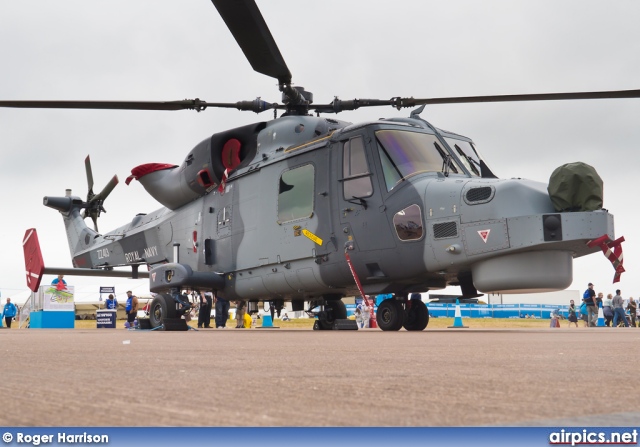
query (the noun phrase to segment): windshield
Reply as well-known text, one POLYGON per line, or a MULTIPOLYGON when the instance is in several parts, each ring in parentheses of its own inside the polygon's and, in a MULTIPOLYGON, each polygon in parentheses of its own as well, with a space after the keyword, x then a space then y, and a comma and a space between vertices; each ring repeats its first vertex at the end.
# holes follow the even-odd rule
POLYGON ((378 150, 380 157, 387 190, 390 191, 405 179, 414 175, 427 172, 447 172, 458 173, 462 172, 459 165, 451 157, 435 135, 401 130, 379 130, 375 132, 378 143, 378 150))
POLYGON ((445 140, 471 174, 473 176, 481 177, 480 158, 472 143, 466 141, 445 137, 445 140))

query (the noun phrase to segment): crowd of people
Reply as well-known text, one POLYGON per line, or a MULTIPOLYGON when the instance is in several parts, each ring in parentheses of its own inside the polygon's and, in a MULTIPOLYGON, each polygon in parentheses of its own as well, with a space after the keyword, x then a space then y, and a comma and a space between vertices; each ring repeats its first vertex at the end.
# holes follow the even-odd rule
POLYGON ((595 292, 593 283, 589 283, 582 297, 582 302, 578 309, 573 299, 570 302, 568 319, 570 327, 574 322, 578 327, 578 316, 582 320, 585 327, 596 327, 598 318, 599 309, 602 308, 604 321, 604 325, 608 327, 636 327, 636 321, 640 328, 640 317, 637 302, 632 296, 626 300, 622 297, 621 290, 617 289, 614 296, 610 292, 605 299, 604 294, 595 292))
MULTIPOLYGON (((583 295, 579 306, 574 300, 570 300, 567 318, 570 327, 574 324, 577 328, 581 320, 584 327, 598 327, 598 315, 601 307, 605 327, 636 327, 640 327, 640 306, 632 296, 625 300, 622 296, 621 290, 617 289, 614 295, 610 293, 605 298, 603 292, 595 293, 593 282, 589 284, 583 295)), ((195 308, 198 317, 197 328, 211 328, 211 312, 215 305, 215 328, 224 330, 229 317, 230 302, 209 292, 193 293, 195 308)), ((127 290, 126 308, 127 322, 124 327, 133 327, 139 308, 138 298, 127 290)), ((18 309, 8 297, 1 313, 6 327, 10 329, 12 321, 18 314, 18 309)), ((236 301, 236 328, 252 327, 245 322, 246 307, 246 301, 236 301)), ((117 309, 118 303, 113 295, 109 295, 105 303, 107 309, 117 309)), ((557 309, 551 316, 552 322, 552 327, 559 327, 559 321, 562 317, 557 309)), ((51 284, 66 284, 61 274, 51 284)), ((148 311, 148 303, 144 310, 148 311)), ((288 319, 286 313, 284 319, 288 319)), ((185 295, 190 292, 186 290, 185 295)))
MULTIPOLYGON (((226 325, 229 318, 229 312, 231 304, 227 299, 217 296, 210 292, 201 292, 197 293, 193 292, 192 295, 196 296, 195 302, 198 319, 197 324, 197 328, 213 328, 211 325, 211 310, 215 309, 214 317, 215 329, 226 329, 226 325)), ((235 328, 245 328, 245 317, 246 301, 240 300, 235 302, 236 308, 236 324, 235 328)))

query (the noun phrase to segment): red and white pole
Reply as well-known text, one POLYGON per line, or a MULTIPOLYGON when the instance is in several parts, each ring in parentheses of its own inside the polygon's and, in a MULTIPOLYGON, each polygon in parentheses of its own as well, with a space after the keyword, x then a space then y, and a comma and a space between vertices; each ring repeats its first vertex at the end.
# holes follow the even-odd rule
POLYGON ((353 267, 352 262, 349 255, 345 249, 345 257, 357 287, 362 297, 369 309, 370 314, 369 325, 370 328, 377 328, 377 324, 375 315, 374 310, 374 306, 375 302, 366 295, 365 294, 360 281, 353 267))

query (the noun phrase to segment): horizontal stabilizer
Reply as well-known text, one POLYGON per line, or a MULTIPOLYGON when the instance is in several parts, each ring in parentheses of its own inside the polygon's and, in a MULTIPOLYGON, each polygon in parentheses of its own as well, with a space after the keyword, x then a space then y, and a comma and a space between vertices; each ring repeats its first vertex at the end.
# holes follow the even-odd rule
POLYGON ((133 265, 133 271, 117 270, 94 269, 78 268, 46 267, 44 270, 43 274, 78 276, 111 277, 115 277, 135 279, 144 278, 149 278, 149 271, 141 272, 137 271, 137 265, 133 265))
POLYGON ((138 265, 132 265, 132 271, 118 270, 92 269, 79 268, 51 267, 45 267, 38 238, 36 228, 26 230, 23 241, 27 286, 35 293, 39 288, 43 275, 47 274, 56 275, 81 276, 108 277, 115 277, 136 279, 149 277, 149 271, 141 272, 138 271, 138 265))

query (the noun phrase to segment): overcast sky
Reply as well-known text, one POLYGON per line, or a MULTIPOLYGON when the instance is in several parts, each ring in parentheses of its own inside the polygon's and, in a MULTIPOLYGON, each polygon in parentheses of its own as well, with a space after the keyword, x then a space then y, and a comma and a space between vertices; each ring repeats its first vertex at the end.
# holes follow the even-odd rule
MULTIPOLYGON (((313 92, 316 103, 329 103, 335 95, 343 99, 412 96, 419 98, 478 95, 638 89, 640 85, 640 1, 559 0, 449 1, 257 0, 292 74, 293 82, 313 92)), ((198 97, 207 101, 232 102, 260 97, 270 102, 281 102, 274 80, 254 72, 209 0, 5 0, 0 3, 0 99, 137 100, 164 101, 198 97)), ((37 227, 46 266, 72 266, 61 217, 41 204, 43 195, 62 196, 66 187, 84 198, 87 189, 83 160, 90 153, 93 165, 96 192, 116 173, 121 181, 107 201, 99 225, 104 232, 129 222, 136 214, 161 208, 136 181, 127 187, 124 182, 132 167, 148 162, 179 163, 194 145, 216 132, 273 117, 232 110, 210 109, 203 112, 83 111, 1 109, 0 114, 0 173, 3 250, 0 259, 0 289, 2 297, 27 295, 21 242, 26 229, 37 227)), ((640 140, 640 99, 429 106, 421 116, 437 126, 472 138, 495 173, 502 178, 521 177, 547 182, 552 171, 561 164, 580 161, 593 165, 604 179, 604 206, 615 215, 616 236, 625 235, 625 264, 627 271, 619 285, 625 297, 640 295, 637 255, 640 237, 637 192, 640 181, 638 147, 640 140)), ((575 261, 573 289, 583 290, 591 280, 599 292, 612 292, 613 267, 600 252, 575 261)), ((79 300, 98 295, 98 287, 115 285, 119 297, 130 287, 141 295, 148 290, 147 280, 125 281, 117 279, 73 278, 79 300)), ((340 119, 355 122, 380 117, 409 116, 409 109, 377 108, 339 114, 340 119)))

